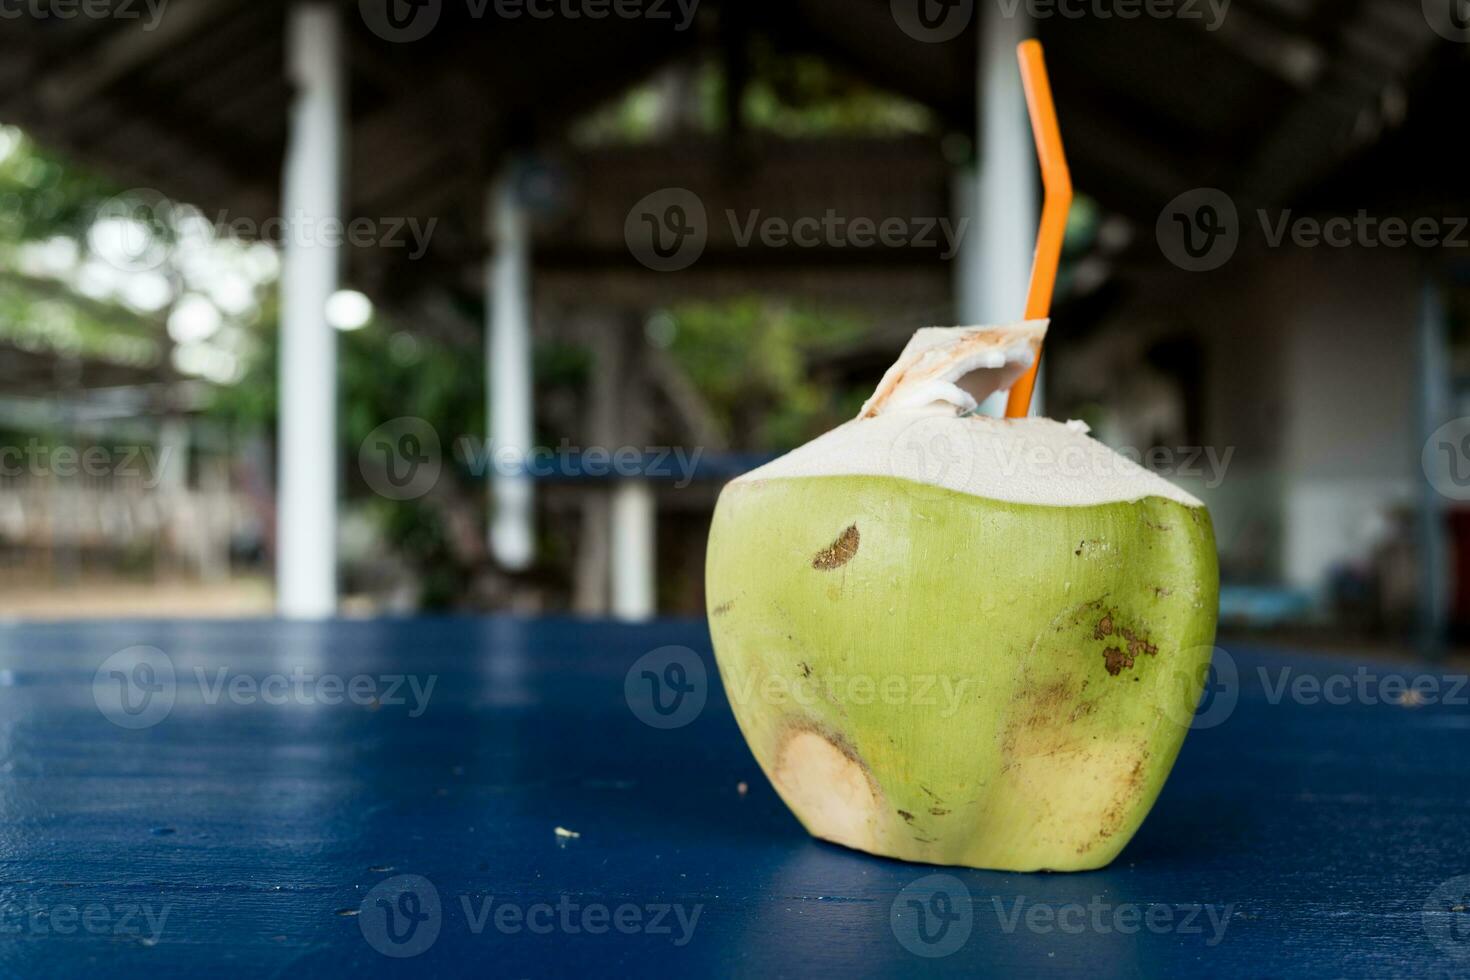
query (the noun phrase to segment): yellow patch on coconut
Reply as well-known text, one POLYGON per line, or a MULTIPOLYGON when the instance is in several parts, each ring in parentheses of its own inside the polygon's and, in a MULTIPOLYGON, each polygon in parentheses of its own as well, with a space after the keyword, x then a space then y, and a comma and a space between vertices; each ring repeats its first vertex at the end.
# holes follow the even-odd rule
MULTIPOLYGON (((1105 864, 1122 846, 1152 800, 1145 797, 1148 750, 1140 741, 1095 739, 1059 743, 1056 732, 1045 732, 1033 740, 1024 735, 1015 740, 1003 775, 1007 813, 1030 818, 1027 848, 1048 855, 1077 855, 1078 866, 1090 867, 1105 864)), ((1054 869, 1070 869, 1070 863, 1052 861, 1054 869)))

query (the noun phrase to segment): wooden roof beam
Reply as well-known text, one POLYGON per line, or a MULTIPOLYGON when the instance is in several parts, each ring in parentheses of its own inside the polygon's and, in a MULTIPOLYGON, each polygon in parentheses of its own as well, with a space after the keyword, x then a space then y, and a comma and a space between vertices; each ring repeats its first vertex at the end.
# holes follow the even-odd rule
POLYGON ((246 0, 190 0, 170 6, 153 27, 146 29, 135 21, 116 28, 93 52, 74 67, 54 74, 42 84, 41 92, 44 103, 53 112, 67 112, 107 90, 127 76, 166 56, 168 51, 187 40, 246 0))

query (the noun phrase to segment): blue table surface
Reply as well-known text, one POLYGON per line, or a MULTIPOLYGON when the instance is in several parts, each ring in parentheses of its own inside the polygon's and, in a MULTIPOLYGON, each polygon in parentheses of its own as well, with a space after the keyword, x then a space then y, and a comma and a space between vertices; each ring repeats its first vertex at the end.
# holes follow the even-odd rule
POLYGON ((20 976, 379 975, 488 976, 670 975, 811 976, 930 975, 1037 976, 1446 976, 1470 973, 1470 877, 1470 713, 1453 677, 1415 707, 1384 685, 1428 670, 1406 665, 1370 668, 1366 685, 1353 663, 1230 646, 1237 682, 1220 672, 1160 801, 1115 865, 1095 873, 1031 875, 905 865, 811 840, 777 799, 744 745, 719 685, 702 621, 625 626, 562 619, 456 618, 326 624, 151 622, 6 626, 0 642, 0 974, 20 976), (649 703, 624 693, 630 668, 652 650, 687 646, 710 670, 706 705, 678 728, 652 727, 649 703), (1312 684, 1336 676, 1344 682, 1315 699, 1312 684))

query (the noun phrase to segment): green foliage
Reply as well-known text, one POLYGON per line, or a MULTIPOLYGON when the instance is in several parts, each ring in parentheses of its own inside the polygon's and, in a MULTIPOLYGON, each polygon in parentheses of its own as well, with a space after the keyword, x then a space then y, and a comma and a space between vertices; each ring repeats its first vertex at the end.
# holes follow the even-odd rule
MULTIPOLYGON (((935 123, 928 108, 883 91, 842 72, 816 56, 783 54, 764 42, 752 44, 752 73, 742 101, 746 123, 754 129, 772 132, 787 138, 841 135, 893 136, 929 132, 935 123)), ((725 80, 719 76, 717 86, 722 88, 725 80)))
POLYGON ((812 312, 753 297, 726 302, 686 304, 670 312, 677 327, 669 349, 725 425, 734 448, 767 451, 792 449, 842 418, 852 400, 812 380, 808 356, 812 351, 855 339, 863 333, 864 323, 855 317, 812 312))
POLYGON ((64 283, 24 274, 20 267, 21 247, 48 243, 73 257, 85 254, 87 233, 100 206, 117 192, 114 184, 68 164, 38 147, 19 130, 0 125, 0 341, 31 353, 51 353, 137 367, 156 364, 162 356, 158 321, 106 300, 92 300, 72 292, 64 283))
POLYGON ((115 194, 118 189, 114 183, 82 169, 70 166, 54 155, 47 153, 16 129, 0 126, 0 243, 12 243, 29 240, 44 240, 58 234, 83 240, 100 203, 115 194))
MULTIPOLYGON (((742 99, 743 122, 749 129, 791 138, 843 135, 894 136, 931 132, 936 124, 932 113, 921 105, 868 84, 817 57, 781 52, 758 37, 750 45, 750 72, 742 99)), ((662 137, 672 114, 680 117, 680 124, 705 133, 717 133, 729 122, 724 118, 727 78, 719 60, 710 57, 693 66, 684 82, 690 91, 676 95, 662 77, 633 88, 583 119, 573 130, 574 142, 589 144, 650 141, 662 137), (687 107, 674 111, 670 100, 687 100, 687 107)))
POLYGON ((105 304, 89 302, 0 268, 0 340, 31 353, 49 352, 92 359, 109 363, 140 367, 157 363, 161 355, 161 346, 156 336, 158 324, 105 304))
MULTIPOLYGON (((360 445, 375 428, 394 418, 413 415, 429 421, 439 433, 447 459, 458 436, 480 437, 484 430, 484 385, 478 355, 394 327, 391 320, 379 316, 362 329, 338 335, 340 448, 348 459, 355 459, 360 445)), ((279 344, 278 322, 273 309, 260 325, 258 350, 240 383, 220 389, 210 414, 241 428, 277 425, 277 367, 279 344)))

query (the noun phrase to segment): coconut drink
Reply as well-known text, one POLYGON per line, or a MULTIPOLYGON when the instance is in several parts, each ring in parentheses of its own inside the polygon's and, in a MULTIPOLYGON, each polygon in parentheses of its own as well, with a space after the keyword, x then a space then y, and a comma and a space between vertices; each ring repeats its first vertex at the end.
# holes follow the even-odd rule
POLYGON ((1095 869, 1111 862, 1143 822, 1171 769, 1200 696, 1217 622, 1218 571, 1210 517, 1198 499, 1090 438, 1085 425, 1038 418, 1000 419, 972 414, 979 400, 1010 387, 1039 357, 1044 321, 1000 327, 928 329, 918 331, 857 418, 727 485, 716 506, 707 558, 708 616, 719 668, 733 711, 752 752, 779 795, 811 835, 866 852, 910 861, 1018 871, 1095 869))

